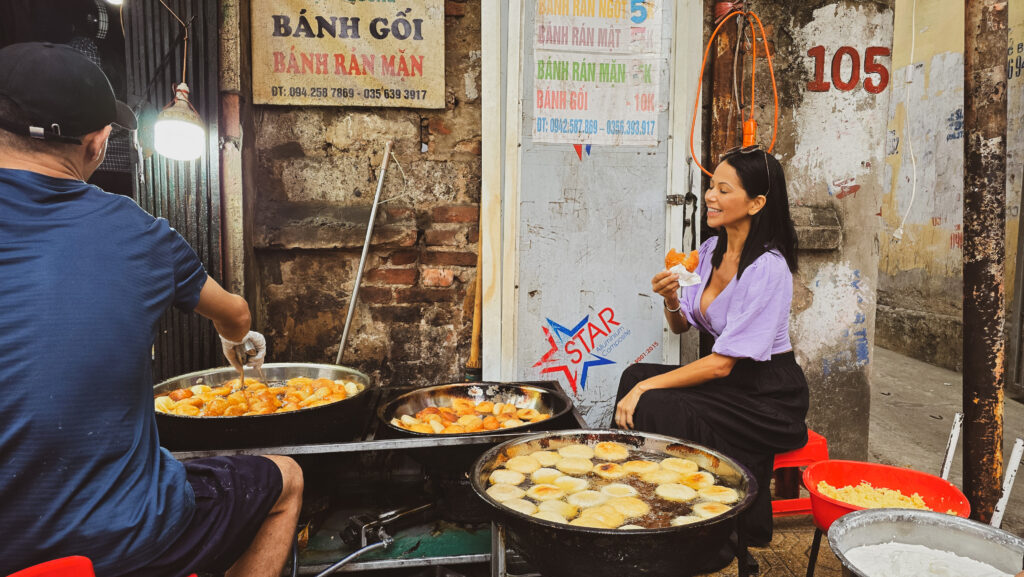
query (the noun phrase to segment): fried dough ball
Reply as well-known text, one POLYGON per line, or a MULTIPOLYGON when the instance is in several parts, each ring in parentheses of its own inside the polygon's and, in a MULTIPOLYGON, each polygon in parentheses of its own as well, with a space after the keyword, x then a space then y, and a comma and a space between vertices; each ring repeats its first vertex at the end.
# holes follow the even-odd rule
POLYGON ((520 499, 512 499, 502 502, 502 505, 519 512, 528 515, 532 515, 538 511, 537 506, 533 503, 524 499, 518 498, 520 499))
POLYGON ((590 528, 605 529, 611 529, 613 528, 604 523, 599 519, 593 516, 584 518, 582 516, 569 522, 570 525, 590 528))
POLYGON ((561 457, 557 453, 550 451, 537 451, 529 455, 535 458, 544 467, 553 467, 561 457))
POLYGON ((600 489, 600 491, 610 497, 616 498, 617 497, 635 497, 639 492, 632 486, 621 483, 612 483, 600 489))
POLYGON ((533 457, 526 455, 521 455, 519 456, 513 457, 505 463, 505 468, 514 471, 525 474, 531 474, 541 468, 541 464, 533 457))
POLYGON ((496 469, 490 474, 489 481, 493 484, 498 484, 500 483, 514 485, 519 485, 526 479, 524 474, 506 469, 496 469))
POLYGON ((492 415, 491 415, 484 418, 482 422, 483 428, 485 430, 495 430, 500 428, 501 423, 492 415))
POLYGON ((174 405, 174 401, 170 397, 166 395, 161 395, 163 396, 156 397, 154 401, 154 406, 155 410, 166 413, 170 411, 174 405))
POLYGON ((689 515, 684 516, 680 516, 673 518, 670 522, 670 526, 678 526, 687 525, 705 520, 699 516, 689 515))
POLYGON ((650 513, 651 509, 649 505, 642 500, 634 496, 612 498, 605 504, 611 507, 626 518, 637 518, 642 517, 650 513))
POLYGON ((696 492, 704 499, 725 504, 730 504, 739 500, 738 492, 734 489, 728 487, 717 485, 701 488, 696 492))
POLYGON ((528 408, 518 409, 516 415, 520 420, 525 421, 532 421, 536 420, 540 417, 540 413, 536 409, 528 408))
POLYGON ((198 407, 187 403, 180 403, 180 402, 173 407, 172 412, 174 414, 182 416, 198 416, 200 411, 198 407))
POLYGON ((555 468, 568 475, 582 475, 590 472, 593 468, 593 464, 589 459, 583 458, 564 458, 555 463, 555 468))
POLYGON ((501 423, 501 428, 509 428, 521 426, 527 423, 515 418, 510 418, 501 423))
POLYGON ((541 484, 553 484, 555 480, 562 476, 562 472, 552 468, 545 468, 547 467, 538 469, 531 473, 531 479, 534 483, 541 484))
POLYGON ((444 427, 441 432, 445 434, 461 434, 467 432, 465 428, 459 425, 449 425, 444 427))
POLYGON ((184 388, 186 389, 178 389, 170 392, 168 396, 171 400, 176 402, 190 397, 194 394, 190 389, 184 388))
POLYGON ((682 478, 682 483, 694 489, 700 489, 712 486, 716 483, 713 475, 705 471, 701 471, 685 475, 682 478))
POLYGON ((628 525, 623 525, 618 528, 620 530, 631 530, 644 529, 646 528, 639 525, 627 524, 628 525))
POLYGON ((594 456, 599 459, 607 461, 622 461, 629 457, 629 450, 625 445, 614 442, 599 442, 594 448, 594 456))
POLYGON ((532 487, 526 492, 526 496, 537 501, 558 500, 565 496, 566 492, 557 486, 545 484, 539 484, 532 487))
POLYGON ((634 460, 624 463, 623 466, 624 470, 629 474, 640 475, 656 471, 660 468, 659 464, 651 461, 641 460, 634 460))
POLYGON ((716 502, 704 502, 693 506, 693 513, 705 519, 720 515, 730 510, 732 508, 727 505, 716 502))
POLYGON ((498 502, 502 502, 514 499, 521 499, 526 493, 524 490, 514 485, 503 483, 499 483, 493 485, 486 490, 487 494, 498 502))
POLYGON ((539 510, 544 511, 549 511, 557 514, 567 519, 574 518, 578 513, 580 508, 563 500, 549 500, 540 502, 538 505, 539 510))
POLYGON ((490 401, 482 401, 475 406, 475 410, 479 413, 492 413, 494 407, 494 403, 490 401))
POLYGON ((585 490, 589 487, 589 483, 586 479, 569 476, 561 476, 553 481, 553 484, 563 489, 568 493, 574 493, 585 490))
POLYGON ((665 469, 677 472, 683 474, 687 474, 696 472, 700 469, 696 462, 686 459, 673 457, 669 457, 661 461, 660 466, 665 469))
POLYGON ((416 424, 411 426, 409 430, 417 433, 428 434, 434 434, 434 429, 429 425, 420 423, 422 424, 416 424))
POLYGON ((682 475, 676 472, 663 469, 659 469, 652 472, 641 475, 640 479, 645 482, 658 485, 674 483, 679 483, 682 479, 682 475))
POLYGON ((655 490, 655 494, 662 499, 674 502, 687 502, 697 498, 697 492, 688 486, 676 483, 659 485, 655 490))
POLYGON ((558 449, 558 454, 563 458, 593 459, 594 455, 594 452, 592 448, 587 445, 581 444, 571 444, 558 449))
POLYGON ((626 476, 627 474, 624 468, 620 465, 616 463, 602 463, 594 467, 593 472, 600 477, 604 479, 617 479, 626 476))
POLYGON ((567 502, 580 508, 584 509, 601 505, 609 500, 608 496, 600 492, 592 490, 584 490, 572 494, 567 497, 567 502))

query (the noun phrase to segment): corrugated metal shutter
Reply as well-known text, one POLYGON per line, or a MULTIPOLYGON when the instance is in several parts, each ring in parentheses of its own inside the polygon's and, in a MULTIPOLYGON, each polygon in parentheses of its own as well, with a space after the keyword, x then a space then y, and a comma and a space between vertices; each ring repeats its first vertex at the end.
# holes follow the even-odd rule
MULTIPOLYGON (((136 171, 135 194, 139 205, 155 216, 167 218, 196 251, 212 278, 221 281, 221 223, 218 134, 218 4, 212 0, 164 0, 190 26, 186 80, 191 92, 191 101, 207 126, 207 146, 202 157, 194 162, 173 161, 155 153, 143 158, 136 171)), ((151 133, 155 114, 173 98, 173 88, 182 78, 182 27, 158 0, 133 0, 124 4, 123 17, 125 32, 129 102, 140 114, 140 138, 146 150, 146 136, 151 133)), ((195 314, 172 310, 162 318, 154 349, 154 378, 157 382, 176 375, 226 364, 220 353, 219 341, 210 321, 195 314)))

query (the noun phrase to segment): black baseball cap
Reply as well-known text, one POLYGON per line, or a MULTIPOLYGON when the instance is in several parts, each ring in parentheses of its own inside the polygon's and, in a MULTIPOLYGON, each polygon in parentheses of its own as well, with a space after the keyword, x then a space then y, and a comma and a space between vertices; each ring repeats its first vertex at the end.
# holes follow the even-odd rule
POLYGON ((14 44, 0 49, 0 94, 11 99, 23 110, 30 122, 27 126, 0 117, 0 127, 13 133, 47 140, 80 143, 80 137, 114 123, 126 129, 137 129, 137 121, 133 111, 124 103, 117 100, 109 81, 101 69, 85 56, 69 46, 50 43, 31 42, 14 44))

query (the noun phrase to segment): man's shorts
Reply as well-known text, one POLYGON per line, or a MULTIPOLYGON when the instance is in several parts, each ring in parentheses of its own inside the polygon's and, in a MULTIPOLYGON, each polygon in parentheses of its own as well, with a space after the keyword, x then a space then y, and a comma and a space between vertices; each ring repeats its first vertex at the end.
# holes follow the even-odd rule
POLYGON ((191 521, 181 536, 144 570, 138 573, 150 577, 183 577, 192 573, 223 573, 233 565, 249 547, 270 511, 281 495, 283 482, 280 470, 272 460, 257 456, 225 456, 199 459, 184 462, 188 481, 194 490, 196 507, 191 521))

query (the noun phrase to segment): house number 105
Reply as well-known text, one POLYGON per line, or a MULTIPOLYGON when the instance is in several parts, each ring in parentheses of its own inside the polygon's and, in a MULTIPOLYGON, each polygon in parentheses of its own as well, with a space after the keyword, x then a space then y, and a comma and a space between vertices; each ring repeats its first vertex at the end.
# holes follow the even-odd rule
MULTIPOLYGON (((854 90, 860 82, 861 60, 859 53, 854 47, 844 46, 835 51, 831 65, 831 82, 838 90, 845 91, 854 90), (842 69, 844 61, 848 58, 851 63, 847 78, 843 78, 842 69)), ((863 63, 864 79, 863 86, 866 91, 873 94, 878 94, 886 88, 889 82, 889 70, 882 64, 875 62, 876 57, 889 57, 891 53, 888 47, 872 46, 865 50, 863 63), (877 79, 871 75, 877 75, 877 79)), ((825 46, 816 46, 808 50, 807 54, 814 58, 814 79, 807 83, 807 90, 814 92, 826 92, 832 87, 824 78, 826 51, 825 46)))

